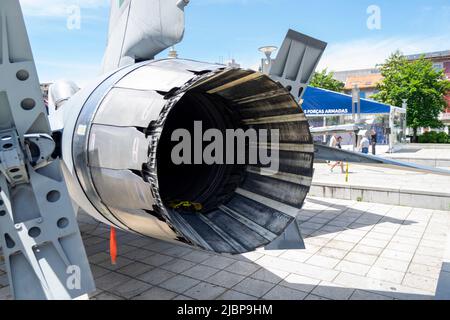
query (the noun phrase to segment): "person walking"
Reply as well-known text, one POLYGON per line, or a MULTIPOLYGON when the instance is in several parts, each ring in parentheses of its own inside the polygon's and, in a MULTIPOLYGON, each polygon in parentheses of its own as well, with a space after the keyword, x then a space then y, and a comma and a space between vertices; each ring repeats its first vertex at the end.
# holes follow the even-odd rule
MULTIPOLYGON (((333 171, 335 167, 339 166, 341 167, 341 171, 342 173, 346 173, 344 169, 344 163, 340 161, 337 162, 331 166, 330 171, 330 172, 334 172, 333 171)), ((342 137, 340 136, 336 138, 336 143, 335 147, 339 149, 342 149, 342 137)))
POLYGON ((370 141, 369 140, 366 133, 366 135, 364 135, 361 141, 359 146, 359 150, 364 154, 368 154, 369 152, 370 141))
POLYGON ((329 147, 335 148, 337 144, 337 140, 336 135, 334 132, 332 135, 329 143, 329 147))
POLYGON ((377 134, 375 130, 372 130, 371 133, 371 138, 372 154, 375 155, 376 155, 377 136, 377 134))
MULTIPOLYGON (((334 148, 336 147, 337 141, 336 137, 336 133, 333 133, 331 136, 330 140, 328 145, 330 146, 328 147, 334 148)), ((332 162, 327 160, 328 161, 326 161, 328 165, 331 165, 332 162)))

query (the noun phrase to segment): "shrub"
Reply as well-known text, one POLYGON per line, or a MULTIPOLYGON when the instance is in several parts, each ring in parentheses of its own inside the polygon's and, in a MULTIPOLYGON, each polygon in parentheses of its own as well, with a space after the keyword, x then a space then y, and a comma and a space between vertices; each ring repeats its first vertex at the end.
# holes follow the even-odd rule
POLYGON ((442 144, 447 143, 449 137, 448 136, 445 132, 441 132, 437 134, 437 143, 438 143, 442 144))
POLYGON ((424 143, 424 144, 428 143, 433 144, 441 144, 450 143, 450 137, 447 133, 443 132, 439 133, 431 131, 433 132, 428 132, 419 137, 419 143, 424 143))

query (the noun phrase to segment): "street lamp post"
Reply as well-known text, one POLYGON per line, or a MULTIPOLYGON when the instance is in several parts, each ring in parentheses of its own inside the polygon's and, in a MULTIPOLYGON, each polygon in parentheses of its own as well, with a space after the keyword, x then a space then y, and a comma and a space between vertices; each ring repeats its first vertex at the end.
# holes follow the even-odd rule
MULTIPOLYGON (((404 126, 405 136, 405 138, 410 135, 410 130, 408 126, 407 119, 407 113, 404 120, 404 123, 401 124, 404 126)), ((407 111, 408 104, 407 103, 408 99, 402 99, 402 108, 407 111)))
POLYGON ((389 118, 389 148, 388 153, 393 153, 394 151, 395 136, 394 131, 394 124, 395 110, 392 106, 391 108, 389 118))
POLYGON ((355 84, 352 91, 352 115, 353 121, 356 121, 356 123, 360 123, 361 106, 360 90, 357 84, 355 84), (355 112, 356 114, 356 120, 355 117, 355 112))
POLYGON ((270 72, 270 68, 272 64, 272 59, 271 57, 274 52, 278 50, 279 49, 275 46, 265 46, 260 48, 259 47, 259 51, 263 53, 266 57, 266 59, 262 59, 261 70, 261 72, 267 74, 270 72))
POLYGON ((407 108, 407 103, 408 99, 402 99, 402 108, 406 110, 407 108))

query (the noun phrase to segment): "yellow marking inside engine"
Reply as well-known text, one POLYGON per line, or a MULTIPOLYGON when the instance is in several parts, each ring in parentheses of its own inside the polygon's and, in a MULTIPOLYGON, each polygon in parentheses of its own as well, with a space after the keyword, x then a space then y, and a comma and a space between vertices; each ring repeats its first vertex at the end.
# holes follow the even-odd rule
POLYGON ((200 211, 203 209, 203 205, 202 204, 188 201, 171 201, 169 205, 171 208, 176 210, 179 209, 191 210, 199 212, 200 211))

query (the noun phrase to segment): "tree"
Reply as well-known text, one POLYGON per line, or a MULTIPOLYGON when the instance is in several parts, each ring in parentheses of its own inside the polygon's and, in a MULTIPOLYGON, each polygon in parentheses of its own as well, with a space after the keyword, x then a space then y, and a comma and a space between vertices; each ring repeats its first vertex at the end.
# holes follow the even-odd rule
POLYGON ((332 72, 328 73, 326 68, 320 72, 315 72, 310 83, 310 86, 320 88, 337 92, 343 92, 345 85, 344 83, 335 79, 334 78, 334 73, 332 72))
POLYGON ((447 105, 445 98, 445 94, 450 91, 450 81, 446 80, 444 72, 435 69, 431 61, 426 60, 424 56, 415 61, 408 61, 401 53, 397 51, 390 56, 386 62, 381 68, 381 72, 384 78, 378 86, 379 93, 373 96, 373 99, 395 106, 401 106, 405 98, 408 104, 407 113, 407 125, 414 130, 414 141, 417 141, 417 135, 418 129, 423 127, 438 128, 442 127, 443 123, 439 120, 439 116, 444 110, 447 105))

